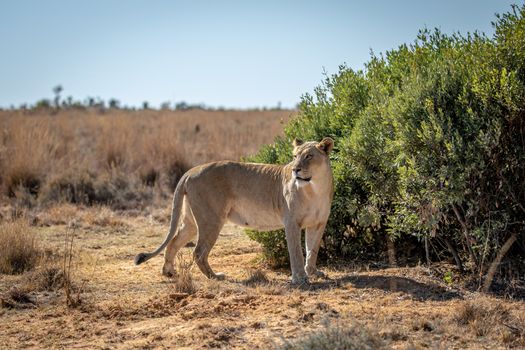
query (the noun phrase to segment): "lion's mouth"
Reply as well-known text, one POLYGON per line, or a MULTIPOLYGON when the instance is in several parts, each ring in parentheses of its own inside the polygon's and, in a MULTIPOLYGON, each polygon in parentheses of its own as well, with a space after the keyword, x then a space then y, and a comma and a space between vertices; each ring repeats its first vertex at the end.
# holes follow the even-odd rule
POLYGON ((308 182, 311 180, 311 177, 307 178, 303 178, 298 176, 296 176, 296 179, 301 181, 308 182))

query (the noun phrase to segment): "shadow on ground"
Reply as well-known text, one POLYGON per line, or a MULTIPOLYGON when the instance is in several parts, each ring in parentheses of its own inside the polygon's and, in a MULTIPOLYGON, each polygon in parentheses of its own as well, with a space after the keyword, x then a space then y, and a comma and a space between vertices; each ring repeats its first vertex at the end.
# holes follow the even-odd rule
POLYGON ((385 276, 379 275, 375 276, 365 275, 352 275, 350 276, 344 276, 340 278, 324 282, 313 283, 311 286, 312 289, 322 289, 333 288, 334 284, 338 286, 344 285, 350 283, 354 288, 363 289, 376 289, 394 293, 404 293, 410 295, 417 300, 426 301, 430 300, 437 301, 445 301, 453 299, 463 299, 462 294, 457 291, 449 290, 436 284, 419 282, 409 278, 394 276, 385 276))

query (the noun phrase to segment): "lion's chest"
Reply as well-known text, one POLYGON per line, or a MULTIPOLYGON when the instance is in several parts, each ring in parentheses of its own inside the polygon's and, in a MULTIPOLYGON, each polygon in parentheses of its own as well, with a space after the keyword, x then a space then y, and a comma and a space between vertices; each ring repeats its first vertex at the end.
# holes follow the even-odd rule
POLYGON ((305 228, 309 227, 316 226, 327 221, 329 215, 330 209, 330 203, 324 199, 319 201, 306 203, 298 212, 297 217, 297 222, 301 228, 305 228))
POLYGON ((331 206, 330 193, 331 188, 329 185, 322 187, 317 184, 312 183, 310 185, 301 187, 298 191, 292 191, 288 194, 288 198, 290 211, 294 216, 296 221, 301 228, 316 226, 327 221, 330 211, 331 206))

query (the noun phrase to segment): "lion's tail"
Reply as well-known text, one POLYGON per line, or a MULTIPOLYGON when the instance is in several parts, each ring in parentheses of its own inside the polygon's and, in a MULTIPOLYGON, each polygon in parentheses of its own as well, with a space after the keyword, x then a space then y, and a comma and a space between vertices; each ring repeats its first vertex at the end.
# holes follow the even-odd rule
POLYGON ((144 252, 137 254, 134 260, 135 265, 138 265, 148 260, 162 252, 167 245, 175 234, 181 214, 182 207, 185 189, 185 185, 187 178, 187 174, 184 174, 181 178, 175 190, 173 198, 172 211, 170 226, 169 232, 166 237, 162 244, 154 251, 149 253, 144 252))

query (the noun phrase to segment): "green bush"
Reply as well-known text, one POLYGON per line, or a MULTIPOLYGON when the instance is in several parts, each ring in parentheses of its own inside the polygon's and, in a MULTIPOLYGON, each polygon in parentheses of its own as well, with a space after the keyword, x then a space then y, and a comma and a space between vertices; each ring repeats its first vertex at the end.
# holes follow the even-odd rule
MULTIPOLYGON (((525 64, 525 5, 496 18, 494 35, 491 39, 480 33, 445 35, 438 31, 421 30, 415 42, 371 58, 362 71, 355 71, 342 65, 338 73, 329 77, 310 95, 305 95, 300 104, 300 114, 286 126, 284 136, 276 139, 274 144, 264 147, 251 161, 282 164, 291 161, 291 140, 295 137, 314 141, 330 135, 337 141, 332 157, 335 185, 335 197, 321 252, 323 257, 380 258, 384 257, 386 238, 391 237, 400 244, 427 239, 432 243, 431 257, 447 254, 446 246, 452 247, 473 271, 485 271, 507 239, 514 235, 523 238, 525 210, 525 64)), ((285 242, 282 233, 251 233, 251 237, 262 243, 269 255, 285 254, 285 250, 276 249, 285 242)), ((524 247, 516 244, 506 257, 518 263, 524 247)))

